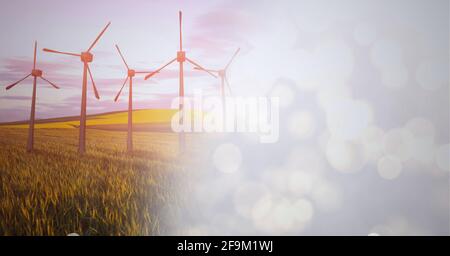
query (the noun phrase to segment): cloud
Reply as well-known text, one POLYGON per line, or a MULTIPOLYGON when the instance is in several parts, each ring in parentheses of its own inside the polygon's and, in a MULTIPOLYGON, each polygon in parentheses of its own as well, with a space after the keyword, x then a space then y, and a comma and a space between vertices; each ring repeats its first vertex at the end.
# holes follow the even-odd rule
MULTIPOLYGON (((6 84, 12 83, 21 79, 31 72, 33 64, 32 59, 23 57, 15 57, 13 58, 7 58, 2 61, 2 68, 4 71, 0 72, 0 81, 2 81, 6 84)), ((64 75, 66 76, 55 75, 59 72, 67 71, 71 69, 75 66, 66 62, 46 62, 38 61, 37 68, 43 70, 43 76, 53 82, 59 85, 62 84, 58 81, 74 82, 71 76, 64 75), (49 71, 49 73, 46 72, 49 71)))
POLYGON ((195 21, 193 31, 197 31, 189 35, 187 42, 187 47, 192 46, 202 50, 204 54, 210 57, 219 57, 225 55, 229 55, 230 48, 235 48, 239 45, 247 44, 245 42, 246 34, 250 33, 255 27, 249 14, 241 10, 229 7, 221 7, 206 13, 198 17, 195 21))
POLYGON ((4 109, 0 112, 2 113, 0 116, 0 122, 5 122, 14 121, 25 120, 28 118, 29 112, 29 108, 28 110, 16 109, 8 108, 10 109, 4 109))
POLYGON ((30 100, 30 97, 26 96, 1 96, 0 99, 5 100, 14 100, 18 101, 25 100, 30 100))
POLYGON ((226 39, 232 39, 241 38, 242 33, 247 31, 251 29, 252 23, 249 18, 249 15, 240 10, 228 8, 220 8, 206 13, 198 17, 195 22, 195 26, 196 30, 201 32, 206 35, 213 35, 217 38, 226 39))
MULTIPOLYGON (((22 71, 28 72, 26 71, 31 71, 33 64, 33 59, 26 57, 14 57, 12 58, 5 58, 3 61, 3 67, 6 71, 15 73, 16 72, 24 73, 22 71)), ((73 64, 68 62, 46 62, 37 60, 36 67, 45 71, 50 70, 54 72, 64 71, 75 67, 73 64)))

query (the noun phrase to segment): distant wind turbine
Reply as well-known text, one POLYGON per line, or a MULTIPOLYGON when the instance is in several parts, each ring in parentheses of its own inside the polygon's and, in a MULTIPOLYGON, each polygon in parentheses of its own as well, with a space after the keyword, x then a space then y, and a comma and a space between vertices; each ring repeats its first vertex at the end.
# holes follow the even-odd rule
POLYGON ((79 141, 79 146, 78 151, 80 154, 84 154, 86 149, 85 150, 86 132, 86 118, 87 84, 87 73, 89 73, 96 99, 100 99, 89 65, 93 60, 93 54, 90 52, 104 33, 107 29, 110 26, 111 22, 109 22, 97 37, 86 51, 79 54, 74 53, 57 51, 45 48, 42 50, 47 52, 68 55, 73 56, 80 57, 83 64, 83 76, 82 87, 81 110, 80 118, 79 141))
MULTIPOLYGON (((225 110, 226 112, 225 101, 225 83, 231 95, 231 88, 227 77, 227 73, 228 69, 236 56, 240 50, 240 48, 238 48, 227 64, 223 69, 214 70, 212 69, 207 69, 205 70, 210 72, 215 73, 220 77, 221 81, 221 88, 220 86, 221 95, 222 107, 223 123, 225 126, 225 119, 226 115, 225 110)), ((193 69, 202 70, 197 67, 194 67, 195 68, 193 69)))
POLYGON ((114 100, 116 103, 120 95, 128 80, 129 80, 129 84, 128 111, 128 123, 127 144, 127 151, 132 153, 133 149, 132 128, 133 124, 132 123, 132 99, 133 91, 132 93, 133 83, 133 77, 137 74, 147 74, 152 72, 150 71, 135 71, 134 69, 130 69, 121 51, 118 46, 116 44, 116 48, 127 70, 127 76, 121 88, 115 98, 114 100))
POLYGON ((59 87, 45 78, 43 76, 43 71, 36 68, 37 50, 37 41, 35 41, 34 50, 34 55, 33 68, 30 74, 29 74, 23 78, 16 82, 6 87, 6 90, 8 90, 20 83, 30 76, 33 76, 33 86, 32 99, 30 116, 29 125, 29 130, 27 146, 27 150, 28 152, 32 152, 33 151, 34 141, 34 134, 35 114, 36 92, 37 82, 37 78, 39 78, 50 84, 52 86, 57 89, 59 89, 59 87))
MULTIPOLYGON (((187 61, 199 69, 204 71, 208 73, 214 77, 218 77, 210 72, 206 70, 198 64, 192 60, 186 57, 185 51, 183 51, 182 36, 182 13, 183 12, 179 11, 179 50, 177 53, 177 57, 173 59, 166 64, 161 67, 153 72, 145 76, 145 81, 163 69, 171 64, 176 61, 179 62, 179 93, 180 101, 179 105, 180 123, 183 123, 183 111, 184 99, 183 101, 184 93, 184 67, 183 65, 185 61, 187 61)), ((179 132, 179 140, 180 152, 184 151, 185 145, 185 137, 184 132, 179 132)))

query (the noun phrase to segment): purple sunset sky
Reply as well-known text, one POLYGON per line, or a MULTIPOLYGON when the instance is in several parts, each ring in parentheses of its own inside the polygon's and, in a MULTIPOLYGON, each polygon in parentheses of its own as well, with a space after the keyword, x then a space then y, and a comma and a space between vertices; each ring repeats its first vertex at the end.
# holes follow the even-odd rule
MULTIPOLYGON (((88 114, 127 109, 127 98, 123 96, 114 104, 113 99, 120 88, 126 76, 126 70, 114 47, 118 43, 129 65, 136 70, 153 70, 164 64, 175 56, 178 45, 178 10, 183 10, 183 41, 188 56, 206 67, 218 68, 226 63, 237 47, 241 47, 244 54, 248 47, 248 41, 240 34, 252 31, 247 4, 237 4, 227 1, 145 1, 141 0, 129 1, 58 1, 46 0, 37 2, 21 0, 3 3, 0 12, 0 31, 3 35, 2 46, 0 50, 0 86, 3 87, 24 77, 31 70, 34 39, 38 41, 38 68, 44 70, 44 76, 61 87, 61 90, 54 90, 46 84, 38 81, 37 118, 71 115, 78 115, 81 92, 82 63, 75 57, 45 53, 40 49, 47 48, 78 53, 86 49, 109 20, 112 24, 93 50, 94 58, 91 67, 101 98, 98 102, 94 97, 91 86, 88 82, 88 114)), ((175 63, 153 79, 145 81, 142 75, 135 78, 134 95, 134 108, 169 108, 171 99, 178 94, 178 67, 175 63)), ((0 122, 28 119, 29 112, 32 78, 30 78, 8 91, 0 90, 0 122)), ((186 94, 191 93, 194 87, 203 89, 205 93, 215 93, 220 81, 192 69, 191 65, 185 65, 186 94)), ((127 87, 121 94, 127 96, 127 87)))

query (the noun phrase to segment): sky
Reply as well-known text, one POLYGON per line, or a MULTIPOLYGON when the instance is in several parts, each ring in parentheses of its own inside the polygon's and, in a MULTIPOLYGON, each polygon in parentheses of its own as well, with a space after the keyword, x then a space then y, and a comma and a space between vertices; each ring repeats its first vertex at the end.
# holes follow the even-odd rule
MULTIPOLYGON (((117 104, 112 101, 119 90, 126 76, 126 70, 113 45, 118 44, 131 67, 137 70, 154 70, 176 56, 178 48, 178 11, 182 9, 184 17, 183 23, 184 45, 187 56, 206 67, 217 68, 224 66, 238 47, 242 47, 244 54, 246 49, 245 40, 240 34, 250 29, 245 12, 235 8, 233 2, 207 1, 94 1, 63 2, 46 0, 36 4, 32 1, 22 1, 3 3, 0 12, 0 30, 4 38, 0 52, 0 83, 6 85, 18 80, 30 72, 34 40, 38 40, 38 49, 46 48, 79 53, 88 47, 109 20, 112 24, 93 50, 94 58, 91 68, 101 96, 100 102, 94 99, 91 86, 88 87, 88 113, 99 113, 126 109, 126 98, 122 98, 117 104)), ((38 68, 43 69, 44 76, 60 86, 61 90, 53 90, 46 84, 38 83, 37 118, 79 114, 79 106, 81 92, 82 64, 76 57, 54 55, 38 50, 38 68)), ((134 90, 135 108, 169 108, 171 98, 178 94, 177 67, 176 63, 153 79, 144 81, 143 76, 136 77, 134 90)), ((0 91, 0 121, 25 120, 29 114, 32 77, 9 91, 0 91)), ((186 65, 186 94, 195 88, 200 88, 206 91, 216 92, 219 81, 192 69, 191 65, 186 65)))
MULTIPOLYGON (((329 70, 341 76, 352 71, 352 63, 335 64, 325 58, 340 58, 336 55, 340 47, 350 47, 342 43, 342 36, 354 29, 354 24, 360 23, 360 37, 369 36, 375 26, 382 27, 384 35, 396 37, 397 43, 405 43, 413 37, 420 37, 421 41, 414 42, 408 47, 421 46, 420 55, 440 56, 439 50, 448 41, 442 33, 438 34, 439 23, 445 15, 445 10, 437 9, 439 3, 425 7, 418 2, 395 1, 386 8, 372 1, 345 1, 339 4, 328 1, 303 1, 297 4, 287 0, 274 5, 269 1, 90 1, 67 2, 44 0, 37 5, 32 1, 16 1, 3 4, 0 13, 0 30, 4 37, 0 51, 0 83, 5 86, 23 77, 30 72, 34 40, 38 40, 38 49, 47 48, 72 52, 81 52, 87 48, 109 20, 113 23, 93 50, 94 60, 91 67, 101 98, 99 102, 93 97, 92 88, 88 85, 88 113, 98 113, 126 109, 126 99, 122 97, 117 104, 112 101, 126 77, 126 71, 114 47, 115 43, 120 46, 130 66, 136 69, 153 70, 175 57, 178 45, 178 11, 183 10, 183 41, 188 56, 207 68, 219 68, 225 65, 238 46, 242 50, 230 69, 229 79, 236 93, 243 95, 267 94, 275 79, 284 78, 298 80, 304 85, 311 85, 326 76, 330 77, 329 70), (322 45, 332 53, 329 57, 320 53, 322 45), (408 22, 414 22, 414 26, 404 29, 408 22), (432 19, 427 18, 432 13, 437 16, 432 19), (397 28, 389 26, 394 22, 398 24, 397 28), (331 33, 335 33, 333 41, 329 39, 331 33), (322 43, 316 48, 316 42, 322 43)), ((48 85, 38 83, 37 118, 43 118, 78 114, 81 91, 82 63, 75 57, 56 55, 38 51, 38 67, 43 69, 45 77, 62 87, 60 91, 53 90, 48 85)), ((134 95, 136 108, 168 108, 173 97, 178 94, 177 67, 176 63, 164 72, 147 81, 140 77, 135 78, 134 95)), ((28 119, 31 91, 31 77, 22 84, 9 91, 0 91, 0 121, 24 120, 28 119)), ((188 64, 186 68, 186 94, 192 93, 194 89, 203 89, 207 95, 217 93, 219 81, 202 72, 194 71, 188 64)), ((411 48, 405 54, 415 53, 411 48)), ((391 80, 397 78, 391 75, 391 80)))
MULTIPOLYGON (((0 32, 3 36, 0 51, 0 83, 6 85, 19 79, 30 72, 34 40, 38 40, 40 48, 77 52, 84 51, 109 20, 113 23, 94 49, 94 61, 91 66, 101 97, 100 101, 95 100, 92 90, 88 84, 88 114, 127 109, 127 102, 123 96, 117 104, 112 101, 125 79, 126 71, 114 47, 118 43, 129 65, 138 69, 154 69, 175 57, 178 45, 178 10, 182 10, 185 48, 188 56, 208 68, 219 68, 226 64, 237 48, 242 48, 229 70, 229 78, 233 94, 239 96, 271 96, 280 98, 280 138, 277 143, 261 145, 251 134, 231 134, 218 142, 211 142, 204 155, 205 167, 204 173, 192 181, 196 190, 192 195, 194 209, 188 209, 178 220, 183 234, 343 234, 350 235, 385 234, 390 235, 433 234, 448 235, 450 226, 449 213, 449 96, 449 3, 445 0, 426 1, 414 0, 343 0, 251 1, 76 1, 12 1, 2 4, 0 11, 0 32)), ((82 63, 75 57, 53 55, 39 51, 38 62, 47 78, 61 86, 59 91, 39 82, 37 106, 37 118, 78 115, 80 106, 82 63)), ((134 88, 136 108, 168 108, 171 99, 178 94, 177 64, 147 81, 137 77, 134 88)), ((26 120, 29 114, 31 79, 8 91, 0 90, 0 121, 26 120)), ((186 94, 192 94, 195 89, 204 89, 204 94, 217 95, 219 80, 187 67, 185 84, 186 94)))

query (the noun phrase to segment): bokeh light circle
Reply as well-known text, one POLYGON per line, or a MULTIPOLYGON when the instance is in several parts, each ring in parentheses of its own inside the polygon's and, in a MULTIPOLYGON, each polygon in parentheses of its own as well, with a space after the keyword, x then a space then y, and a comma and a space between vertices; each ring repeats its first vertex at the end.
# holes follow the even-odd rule
POLYGON ((235 172, 240 168, 242 161, 242 154, 240 149, 235 145, 231 143, 226 143, 218 146, 213 154, 213 163, 216 168, 220 171, 226 173, 231 173, 235 172))
POLYGON ((446 145, 441 145, 436 151, 435 159, 436 163, 437 166, 442 170, 446 171, 450 171, 450 144, 444 144, 446 145))
POLYGON ((292 114, 291 115, 288 121, 288 130, 293 137, 299 139, 305 139, 310 137, 313 135, 315 127, 315 122, 313 117, 310 112, 306 111, 297 111, 292 114))
POLYGON ((398 177, 402 171, 402 164, 401 160, 394 156, 385 156, 381 158, 380 158, 377 164, 377 167, 378 173, 381 177, 385 179, 390 180, 394 179, 398 177))

